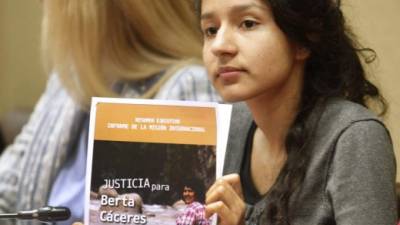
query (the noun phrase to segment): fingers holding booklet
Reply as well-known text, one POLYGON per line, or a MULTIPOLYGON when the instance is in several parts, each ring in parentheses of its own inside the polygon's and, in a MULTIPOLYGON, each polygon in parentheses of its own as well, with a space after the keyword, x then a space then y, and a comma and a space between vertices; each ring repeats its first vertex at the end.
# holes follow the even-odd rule
POLYGON ((217 214, 221 221, 224 221, 224 225, 231 225, 244 224, 245 205, 241 185, 240 178, 238 174, 230 174, 222 177, 217 180, 209 189, 206 195, 206 216, 209 217, 215 214, 217 214))

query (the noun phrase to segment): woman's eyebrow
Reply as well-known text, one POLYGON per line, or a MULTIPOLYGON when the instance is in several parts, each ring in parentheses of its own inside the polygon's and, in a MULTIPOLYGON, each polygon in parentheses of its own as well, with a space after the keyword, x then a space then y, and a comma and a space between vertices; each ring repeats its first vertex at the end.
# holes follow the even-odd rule
MULTIPOLYGON (((237 5, 229 7, 228 8, 228 14, 232 14, 234 15, 244 11, 246 11, 250 9, 255 8, 263 10, 266 10, 267 8, 265 6, 253 3, 249 4, 237 5)), ((201 20, 209 19, 210 18, 214 17, 215 11, 209 11, 211 12, 206 12, 201 14, 200 19, 201 20)))

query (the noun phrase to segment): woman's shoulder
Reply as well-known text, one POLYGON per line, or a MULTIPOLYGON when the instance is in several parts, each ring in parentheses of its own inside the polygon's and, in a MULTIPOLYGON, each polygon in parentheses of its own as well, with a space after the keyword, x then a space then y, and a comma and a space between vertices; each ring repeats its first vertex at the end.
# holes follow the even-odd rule
POLYGON ((33 113, 40 113, 44 111, 53 110, 60 108, 65 108, 66 104, 72 110, 79 110, 80 108, 79 104, 75 102, 73 98, 67 90, 61 81, 57 73, 51 73, 47 81, 46 87, 39 100, 36 105, 33 113))
POLYGON ((332 147, 337 150, 343 148, 345 152, 349 152, 345 149, 351 148, 353 153, 360 152, 366 152, 370 151, 368 146, 373 146, 380 143, 388 148, 389 153, 391 150, 392 143, 389 132, 382 120, 372 112, 372 111, 361 105, 347 100, 335 98, 327 101, 318 113, 314 113, 315 117, 310 119, 318 119, 317 125, 312 134, 313 138, 312 142, 317 155, 331 154, 332 147))
POLYGON ((174 75, 176 77, 181 77, 182 75, 186 75, 190 74, 190 75, 199 79, 207 79, 207 72, 205 67, 199 64, 188 64, 184 66, 183 66, 179 69, 177 71, 174 75))
POLYGON ((206 70, 203 66, 195 64, 190 64, 182 67, 176 71, 160 89, 157 94, 156 98, 163 99, 186 100, 201 101, 206 101, 221 102, 221 99, 213 87, 211 83, 208 79, 206 70))
MULTIPOLYGON (((373 221, 388 221, 395 218, 394 203, 394 183, 396 171, 394 152, 389 132, 382 121, 371 111, 362 105, 341 99, 332 99, 327 102, 320 118, 318 128, 315 133, 312 158, 310 162, 311 180, 321 174, 326 174, 320 178, 325 182, 324 186, 335 203, 334 209, 336 217, 351 224, 356 218, 361 221, 365 211, 373 212, 375 216, 373 221), (367 197, 370 201, 364 201, 367 197), (354 205, 361 206, 363 207, 354 207, 354 205), (353 211, 350 215, 348 210, 353 211)), ((309 182, 315 184, 314 180, 309 182)))
POLYGON ((208 79, 206 70, 203 66, 194 64, 189 64, 191 65, 186 65, 177 70, 166 83, 164 86, 172 85, 176 86, 181 85, 189 85, 190 87, 194 87, 191 85, 211 85, 208 79))
POLYGON ((339 98, 334 98, 327 101, 325 107, 323 116, 327 119, 331 118, 339 122, 349 123, 362 120, 380 120, 374 112, 362 105, 351 101, 339 98))
POLYGON ((392 148, 392 143, 389 131, 388 130, 382 120, 370 110, 359 104, 342 99, 330 99, 325 105, 322 113, 319 119, 317 127, 314 134, 314 144, 320 148, 329 149, 331 148, 322 146, 336 146, 336 149, 345 149, 352 148, 353 153, 360 152, 372 152, 369 149, 378 144, 387 148, 387 152, 391 154, 392 148))
POLYGON ((252 124, 253 119, 250 111, 247 106, 244 102, 240 102, 232 104, 232 115, 230 124, 228 141, 227 148, 230 151, 227 151, 225 157, 224 170, 224 174, 237 173, 239 172, 242 159, 244 154, 247 136, 252 124))
POLYGON ((385 128, 382 130, 387 130, 382 120, 373 112, 369 109, 360 104, 343 99, 338 98, 334 98, 327 101, 324 106, 323 111, 319 120, 319 129, 326 133, 337 132, 341 132, 346 129, 352 126, 356 126, 360 128, 365 127, 380 127, 385 128))

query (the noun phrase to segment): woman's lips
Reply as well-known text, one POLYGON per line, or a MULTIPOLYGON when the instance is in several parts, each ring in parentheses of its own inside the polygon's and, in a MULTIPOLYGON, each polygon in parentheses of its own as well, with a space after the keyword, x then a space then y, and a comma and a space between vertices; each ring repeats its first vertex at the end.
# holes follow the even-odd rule
POLYGON ((221 79, 224 84, 231 84, 237 81, 242 73, 246 71, 244 70, 239 68, 233 67, 220 67, 217 74, 217 79, 221 79))

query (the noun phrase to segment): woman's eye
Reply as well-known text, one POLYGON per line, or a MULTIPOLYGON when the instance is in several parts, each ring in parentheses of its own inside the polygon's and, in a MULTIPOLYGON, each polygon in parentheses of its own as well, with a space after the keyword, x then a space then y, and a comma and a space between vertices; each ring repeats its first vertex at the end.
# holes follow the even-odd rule
POLYGON ((218 30, 216 27, 209 27, 205 29, 203 33, 204 33, 205 36, 210 37, 215 36, 218 30))
POLYGON ((255 27, 255 26, 259 24, 255 21, 251 20, 245 20, 241 23, 241 27, 242 27, 246 29, 251 29, 255 27))

